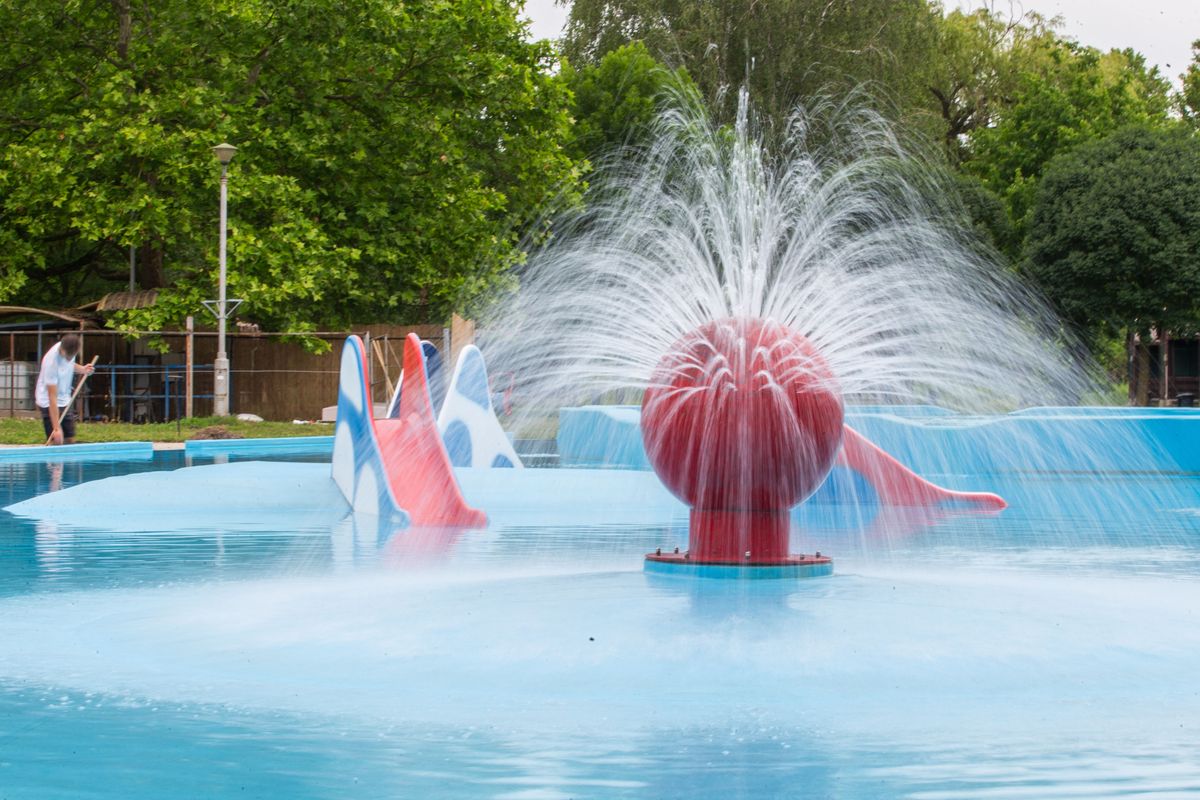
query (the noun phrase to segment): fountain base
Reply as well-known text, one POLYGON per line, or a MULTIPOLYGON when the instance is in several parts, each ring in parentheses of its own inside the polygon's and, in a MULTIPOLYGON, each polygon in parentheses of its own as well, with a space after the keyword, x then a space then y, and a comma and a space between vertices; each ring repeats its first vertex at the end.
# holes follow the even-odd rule
POLYGON ((831 575, 833 571, 832 559, 819 553, 813 555, 797 554, 766 560, 714 561, 695 557, 689 552, 664 553, 660 550, 646 556, 644 568, 648 572, 688 577, 731 579, 792 579, 821 577, 831 575))

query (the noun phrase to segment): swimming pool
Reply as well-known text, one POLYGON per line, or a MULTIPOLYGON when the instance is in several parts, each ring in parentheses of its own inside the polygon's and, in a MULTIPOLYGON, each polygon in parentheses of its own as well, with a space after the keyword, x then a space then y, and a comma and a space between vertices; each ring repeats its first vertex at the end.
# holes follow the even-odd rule
MULTIPOLYGON (((835 576, 811 581, 699 582, 644 574, 642 555, 683 538, 683 526, 607 523, 603 514, 581 514, 579 524, 511 524, 483 532, 361 535, 351 521, 215 530, 201 516, 171 530, 131 532, 0 519, 0 798, 121 797, 688 797, 1175 797, 1200 795, 1200 475, 1009 475, 988 486, 1016 502, 999 517, 883 518, 849 531, 813 524, 799 535, 801 549, 821 548, 837 557, 835 576), (1085 506, 1112 513, 1072 515, 1085 506)), ((57 476, 46 464, 6 464, 6 504, 50 489, 130 471, 179 468, 184 456, 163 453, 144 463, 67 462, 57 476)))

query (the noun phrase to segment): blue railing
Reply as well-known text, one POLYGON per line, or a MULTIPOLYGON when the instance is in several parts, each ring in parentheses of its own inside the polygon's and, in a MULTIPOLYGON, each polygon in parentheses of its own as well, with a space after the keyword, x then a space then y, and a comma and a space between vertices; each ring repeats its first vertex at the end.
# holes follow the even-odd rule
MULTIPOLYGON (((150 417, 157 417, 153 412, 153 406, 160 404, 163 410, 161 421, 169 421, 184 414, 185 406, 186 365, 178 364, 108 364, 101 367, 97 376, 107 375, 109 382, 107 404, 113 411, 116 418, 134 421, 138 403, 150 404, 150 417), (149 380, 147 386, 137 390, 122 391, 122 382, 128 388, 137 376, 161 376, 159 387, 152 387, 149 380), (127 410, 128 416, 122 415, 122 410, 127 410)), ((213 364, 193 365, 193 378, 200 374, 213 372, 213 364)), ((193 399, 212 399, 212 394, 198 394, 193 392, 193 399)), ((230 388, 232 392, 232 375, 230 388)))

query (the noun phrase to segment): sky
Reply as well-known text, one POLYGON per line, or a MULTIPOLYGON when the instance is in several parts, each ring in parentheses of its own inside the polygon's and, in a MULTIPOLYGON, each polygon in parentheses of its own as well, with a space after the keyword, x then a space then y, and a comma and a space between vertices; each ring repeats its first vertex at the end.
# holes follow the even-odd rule
MULTIPOLYGON (((1081 42, 1104 50, 1130 47, 1144 54, 1150 63, 1158 65, 1162 74, 1176 83, 1191 59, 1191 42, 1200 38, 1200 0, 1026 0, 1013 6, 1052 17, 1061 16, 1064 22, 1062 29, 1064 34, 1081 42)), ((567 9, 551 0, 526 0, 526 13, 531 21, 531 32, 535 38, 557 38, 567 17, 567 9)), ((947 0, 947 5, 956 4, 966 7, 979 7, 981 0, 947 0)), ((1007 10, 1007 0, 997 0, 996 6, 1007 10)))

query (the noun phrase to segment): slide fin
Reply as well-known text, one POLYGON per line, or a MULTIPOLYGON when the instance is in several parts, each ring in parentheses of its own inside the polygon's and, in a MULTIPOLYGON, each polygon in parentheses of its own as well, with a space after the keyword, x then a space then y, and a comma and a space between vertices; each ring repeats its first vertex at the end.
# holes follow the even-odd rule
POLYGON ((461 351, 450 382, 438 421, 438 427, 451 462, 455 466, 467 466, 479 468, 523 468, 523 464, 496 416, 492 402, 486 365, 481 351, 475 345, 467 345, 461 351))
POLYGON ((432 407, 436 413, 444 404, 446 392, 446 374, 443 368, 444 364, 442 355, 436 346, 428 340, 421 340, 421 346, 425 361, 425 373, 431 399, 432 407))
MULTIPOLYGON (((425 361, 425 372, 430 392, 433 409, 439 408, 444 399, 444 374, 442 370, 442 358, 436 346, 428 340, 421 340, 421 346, 425 361)), ((398 418, 403 385, 404 373, 402 369, 389 402, 385 417, 391 419, 398 418)))

